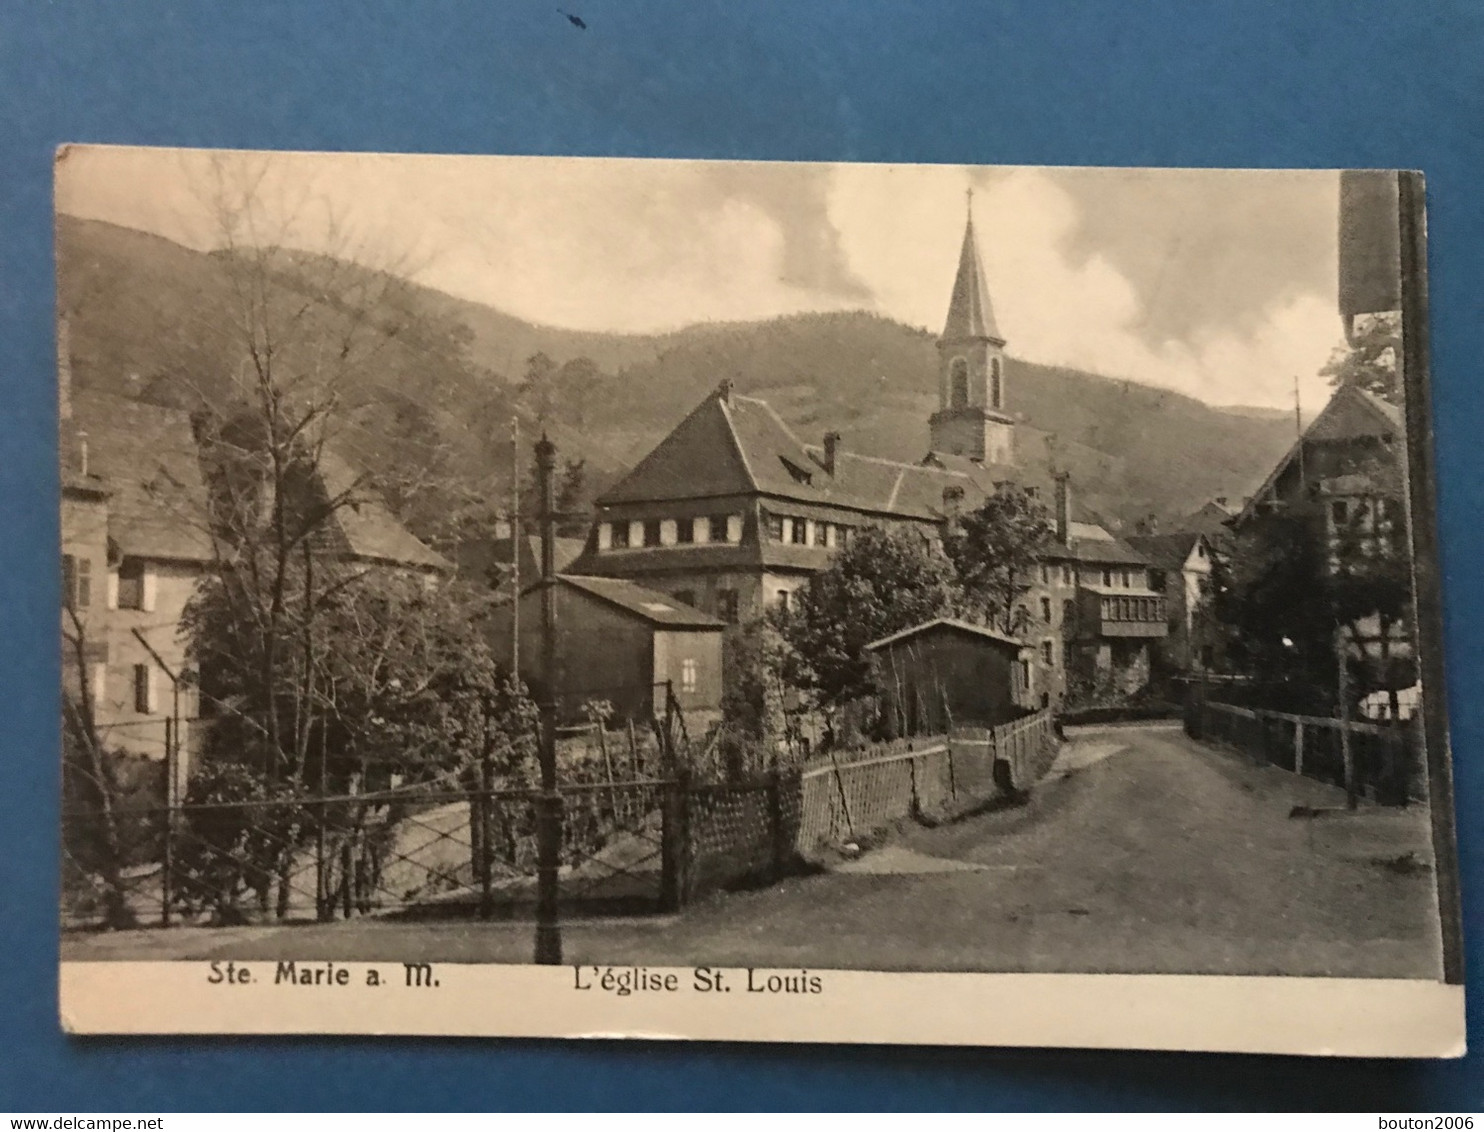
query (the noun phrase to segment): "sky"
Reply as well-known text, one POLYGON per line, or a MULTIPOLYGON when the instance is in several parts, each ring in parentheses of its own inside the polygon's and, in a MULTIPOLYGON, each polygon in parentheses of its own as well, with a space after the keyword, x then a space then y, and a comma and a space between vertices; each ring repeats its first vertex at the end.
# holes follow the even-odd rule
POLYGON ((218 202, 254 197, 253 229, 235 238, 347 255, 535 322, 589 330, 648 333, 704 321, 763 318, 804 311, 867 310, 936 331, 943 326, 971 190, 977 241, 1001 332, 1013 357, 1074 367, 1172 389, 1211 403, 1292 408, 1296 377, 1307 416, 1329 396, 1320 368, 1344 338, 1336 303, 1338 174, 1325 171, 1149 170, 309 154, 80 147, 58 162, 57 207, 65 213, 140 228, 204 251, 224 242, 218 202))

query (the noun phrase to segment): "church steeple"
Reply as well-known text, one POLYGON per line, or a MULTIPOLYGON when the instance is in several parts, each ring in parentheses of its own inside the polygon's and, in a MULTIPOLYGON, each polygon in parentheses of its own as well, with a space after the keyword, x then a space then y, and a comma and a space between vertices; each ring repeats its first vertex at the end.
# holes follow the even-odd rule
POLYGON ((962 342, 977 339, 989 339, 1003 346, 1004 342, 998 330, 988 289, 979 257, 974 229, 970 195, 970 207, 958 267, 942 337, 944 341, 962 342))
POLYGON ((965 456, 984 463, 1007 464, 1014 462, 1013 418, 1005 411, 1004 338, 1000 335, 979 255, 972 217, 972 192, 970 188, 965 232, 943 333, 938 341, 940 405, 930 422, 932 451, 965 456))

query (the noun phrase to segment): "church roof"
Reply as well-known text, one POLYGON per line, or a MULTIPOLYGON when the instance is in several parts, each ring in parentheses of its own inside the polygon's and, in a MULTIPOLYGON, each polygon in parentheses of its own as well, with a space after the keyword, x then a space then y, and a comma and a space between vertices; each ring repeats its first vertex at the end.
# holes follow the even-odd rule
POLYGON ((972 216, 966 225, 957 274, 955 280, 942 339, 948 341, 978 338, 987 338, 1003 344, 1003 339, 998 330, 975 239, 972 216))

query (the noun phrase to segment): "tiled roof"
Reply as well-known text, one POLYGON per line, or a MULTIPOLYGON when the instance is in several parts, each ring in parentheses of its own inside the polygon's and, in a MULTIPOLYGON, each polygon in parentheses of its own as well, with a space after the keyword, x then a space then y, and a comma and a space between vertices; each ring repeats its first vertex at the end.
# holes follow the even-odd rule
POLYGON ((669 628, 725 629, 724 622, 680 602, 669 595, 646 588, 625 580, 605 577, 564 574, 558 576, 562 583, 616 606, 654 625, 669 628))
POLYGON ((450 563, 411 534, 395 517, 375 492, 362 482, 361 477, 342 457, 327 450, 321 452, 317 468, 324 492, 330 501, 344 501, 332 511, 331 521, 343 541, 343 552, 356 559, 387 564, 442 570, 450 569, 450 563))
MULTIPOLYGON (((972 510, 1006 481, 1034 489, 1048 509, 1054 505, 1054 482, 1044 469, 1025 469, 1007 465, 982 465, 958 456, 934 452, 915 465, 836 448, 833 471, 827 470, 824 447, 804 444, 766 401, 733 394, 724 386, 709 396, 617 485, 598 500, 600 507, 628 503, 653 503, 722 496, 760 495, 794 502, 854 510, 869 518, 908 519, 934 523, 946 518, 945 492, 954 491, 959 510, 972 510)), ((1082 547, 1083 539, 1073 537, 1068 556, 1085 560, 1143 564, 1142 556, 1108 534, 1100 517, 1083 505, 1073 490, 1072 518, 1098 546, 1082 547)), ((698 565, 713 565, 714 548, 696 548, 698 565)), ((677 565, 673 547, 662 556, 667 569, 677 565)), ((620 559, 606 551, 601 555, 605 566, 620 559)), ((587 567, 596 557, 585 553, 580 561, 587 567)), ((759 562, 754 550, 748 564, 759 562)))
POLYGON ((79 434, 86 432, 89 482, 95 479, 110 492, 108 523, 109 537, 123 555, 151 559, 202 562, 213 558, 212 542, 208 530, 206 489, 189 417, 182 411, 91 391, 77 391, 71 396, 72 416, 63 422, 63 473, 75 476, 80 470, 81 448, 79 434))
POLYGON ((1128 544, 1144 555, 1153 566, 1172 572, 1181 570, 1193 551, 1196 544, 1203 536, 1195 530, 1152 535, 1130 536, 1127 540, 1128 544))
POLYGON ((896 642, 918 636, 935 629, 946 629, 971 635, 1017 651, 1025 647, 1023 641, 990 628, 951 618, 937 618, 905 629, 872 642, 865 646, 866 651, 875 651, 896 642))
POLYGON ((1071 537, 1066 548, 1077 561, 1099 564, 1128 565, 1140 566, 1148 564, 1148 560, 1139 552, 1122 540, 1113 537, 1101 538, 1083 538, 1071 537))

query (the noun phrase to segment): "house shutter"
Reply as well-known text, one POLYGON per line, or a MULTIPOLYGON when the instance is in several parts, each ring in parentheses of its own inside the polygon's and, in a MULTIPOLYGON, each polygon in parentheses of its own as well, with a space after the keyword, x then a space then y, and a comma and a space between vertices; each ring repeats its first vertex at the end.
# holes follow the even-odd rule
POLYGON ((135 664, 133 669, 135 712, 141 714, 153 714, 155 709, 153 671, 149 664, 135 664))
POLYGON ((142 611, 151 612, 155 611, 157 584, 157 574, 149 565, 145 565, 142 570, 141 583, 141 596, 140 607, 142 611))
POLYGON ((77 579, 76 559, 71 555, 64 554, 63 559, 62 596, 64 609, 74 607, 77 579))
POLYGON ((117 569, 108 569, 106 580, 106 607, 110 610, 116 610, 119 606, 119 575, 117 569))

